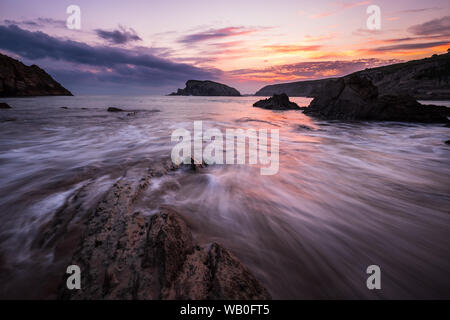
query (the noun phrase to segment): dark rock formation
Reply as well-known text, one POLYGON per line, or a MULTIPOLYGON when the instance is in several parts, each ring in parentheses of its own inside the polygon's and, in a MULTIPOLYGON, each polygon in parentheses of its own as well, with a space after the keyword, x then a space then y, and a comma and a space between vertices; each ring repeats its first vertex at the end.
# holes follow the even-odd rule
POLYGON ((211 81, 188 80, 186 83, 186 89, 178 89, 178 91, 170 94, 170 95, 181 96, 240 96, 240 92, 233 88, 226 85, 211 81))
POLYGON ((296 103, 289 101, 289 97, 284 93, 280 93, 282 94, 275 94, 270 98, 262 100, 259 101, 253 104, 254 107, 265 108, 263 109, 280 110, 285 110, 300 109, 298 105, 296 103))
POLYGON ((72 96, 71 92, 64 88, 42 69, 35 65, 27 66, 19 61, 4 55, 0 54, 0 97, 29 96, 59 96, 57 95, 72 96))
POLYGON ((106 110, 109 112, 125 112, 125 110, 118 108, 114 107, 110 107, 106 110))
POLYGON ((446 140, 448 141, 445 141, 446 144, 450 144, 450 140, 446 140))
MULTIPOLYGON (((428 58, 374 68, 362 70, 347 76, 358 75, 371 80, 374 85, 377 86, 381 95, 409 95, 417 99, 429 100, 438 99, 450 99, 450 53, 438 55, 428 58)), ((291 96, 317 97, 327 90, 329 83, 336 79, 323 79, 319 80, 294 82, 282 84, 270 85, 259 90, 255 95, 260 96, 269 96, 283 92, 291 96)))
POLYGON ((379 96, 377 87, 373 85, 371 81, 355 74, 354 76, 337 79, 329 83, 326 91, 321 95, 313 100, 308 108, 304 110, 305 114, 327 119, 354 120, 402 121, 409 122, 447 123, 447 118, 450 114, 450 109, 442 106, 432 106, 422 105, 413 98, 406 95, 389 95, 379 96))
MULTIPOLYGON (((58 298, 63 299, 270 299, 269 293, 242 263, 228 251, 217 243, 201 246, 196 244, 188 227, 180 215, 170 208, 162 207, 159 213, 152 216, 145 215, 134 209, 134 204, 148 185, 153 176, 159 176, 178 167, 168 164, 158 169, 151 169, 139 179, 134 176, 124 176, 112 187, 94 211, 90 213, 84 223, 85 229, 70 263, 78 265, 82 269, 81 290, 70 291, 66 288, 65 280, 60 284, 58 298)), ((42 232, 38 243, 44 244, 64 236, 68 224, 61 215, 42 232)))
POLYGON ((1 102, 0 105, 0 109, 11 109, 11 106, 10 106, 6 103, 1 102))

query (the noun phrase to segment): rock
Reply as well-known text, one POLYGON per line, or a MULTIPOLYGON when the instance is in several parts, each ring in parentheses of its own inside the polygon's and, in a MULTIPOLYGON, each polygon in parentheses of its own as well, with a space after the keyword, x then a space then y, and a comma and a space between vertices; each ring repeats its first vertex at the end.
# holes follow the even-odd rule
MULTIPOLYGON (((430 100, 445 100, 450 99, 450 53, 447 53, 423 59, 362 70, 344 77, 345 78, 357 75, 369 79, 378 88, 380 95, 409 95, 417 99, 430 100)), ((330 82, 335 80, 335 78, 328 78, 326 79, 295 82, 271 85, 266 86, 259 90, 255 95, 260 96, 269 96, 284 92, 290 96, 313 97, 317 97, 327 90, 330 82)))
POLYGON ((413 98, 407 95, 387 95, 379 96, 377 87, 373 85, 371 81, 366 78, 355 75, 350 77, 342 78, 331 81, 324 92, 313 100, 308 108, 303 111, 308 115, 326 119, 349 120, 365 120, 388 121, 414 122, 437 123, 447 123, 447 118, 450 114, 450 109, 442 106, 433 106, 423 105, 419 103, 413 98))
POLYGON ((256 107, 273 110, 285 110, 300 109, 300 108, 296 103, 289 101, 289 97, 284 93, 280 93, 282 94, 275 94, 270 98, 258 101, 252 105, 256 107))
POLYGON ((445 141, 446 144, 450 144, 450 140, 446 140, 448 141, 445 141))
POLYGON ((6 103, 1 102, 0 105, 0 109, 10 109, 13 108, 6 103))
POLYGON ((223 84, 207 80, 208 81, 191 80, 187 80, 185 89, 178 89, 178 91, 170 94, 172 96, 240 96, 240 92, 233 88, 223 84))
POLYGON ((124 112, 126 111, 119 108, 114 107, 110 107, 106 110, 109 112, 124 112))
MULTIPOLYGON (((199 299, 270 299, 270 294, 241 262, 234 255, 217 243, 199 246, 195 241, 186 223, 178 213, 169 207, 162 207, 158 213, 150 216, 135 210, 134 204, 149 184, 152 177, 177 169, 168 163, 158 170, 150 169, 147 174, 140 179, 126 176, 116 182, 96 208, 88 216, 83 234, 70 262, 80 267, 82 271, 81 290, 68 290, 66 286, 66 278, 61 282, 58 295, 59 299, 199 299)), ((63 234, 67 223, 59 220, 50 224, 46 232, 41 232, 43 236, 38 243, 48 243, 49 239, 56 241, 55 234, 63 234)))
POLYGON ((66 110, 70 108, 66 107, 61 107, 61 109, 65 109, 66 110))
POLYGON ((0 53, 0 97, 29 96, 53 96, 57 95, 68 96, 72 96, 71 92, 66 89, 57 82, 48 74, 42 69, 35 65, 27 66, 19 61, 0 53))

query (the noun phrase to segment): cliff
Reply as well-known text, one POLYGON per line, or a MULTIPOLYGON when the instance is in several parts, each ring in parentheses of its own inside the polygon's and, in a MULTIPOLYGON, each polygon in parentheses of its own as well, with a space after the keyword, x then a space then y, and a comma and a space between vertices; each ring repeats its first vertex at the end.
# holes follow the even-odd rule
MULTIPOLYGON (((358 75, 368 79, 378 88, 381 94, 409 95, 417 99, 450 99, 450 53, 437 55, 428 58, 380 67, 362 70, 342 78, 349 77, 353 75, 358 75)), ((309 81, 304 81, 272 85, 267 86, 259 90, 255 95, 260 96, 270 96, 274 94, 286 93, 290 96, 295 96, 316 97, 327 89, 333 79, 328 78, 319 80, 309 81)))
POLYGON ((52 96, 59 95, 72 96, 71 92, 66 89, 57 82, 47 73, 42 69, 35 65, 27 66, 19 61, 0 53, 0 97, 34 96, 52 96))
POLYGON ((173 95, 180 96, 241 96, 240 92, 234 88, 228 86, 223 84, 211 81, 187 80, 185 89, 178 89, 177 92, 172 93, 169 95, 175 96, 173 95))

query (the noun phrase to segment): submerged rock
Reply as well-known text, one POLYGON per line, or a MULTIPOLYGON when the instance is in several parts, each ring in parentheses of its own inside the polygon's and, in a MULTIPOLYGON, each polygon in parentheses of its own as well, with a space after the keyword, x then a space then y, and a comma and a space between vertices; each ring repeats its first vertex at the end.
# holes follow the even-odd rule
POLYGON ((0 105, 0 109, 10 109, 13 108, 6 103, 1 102, 0 105))
POLYGON ((263 109, 280 110, 285 110, 300 109, 300 108, 296 103, 289 101, 289 97, 284 93, 280 93, 282 94, 275 94, 270 98, 262 100, 259 101, 253 104, 254 107, 265 108, 263 109))
POLYGON ((115 107, 110 107, 106 110, 109 112, 125 112, 125 110, 115 107))
POLYGON ((228 86, 223 84, 207 80, 208 81, 191 80, 187 80, 185 89, 178 89, 177 91, 170 94, 172 96, 241 96, 240 92, 234 88, 228 86))
POLYGON ((355 75, 347 78, 342 78, 331 81, 325 90, 311 102, 310 106, 304 110, 305 114, 327 119, 348 120, 366 120, 389 121, 417 122, 436 123, 444 123, 448 121, 446 117, 450 115, 450 109, 443 106, 422 105, 410 96, 404 95, 387 95, 379 96, 377 87, 373 85, 371 81, 363 77, 355 75))

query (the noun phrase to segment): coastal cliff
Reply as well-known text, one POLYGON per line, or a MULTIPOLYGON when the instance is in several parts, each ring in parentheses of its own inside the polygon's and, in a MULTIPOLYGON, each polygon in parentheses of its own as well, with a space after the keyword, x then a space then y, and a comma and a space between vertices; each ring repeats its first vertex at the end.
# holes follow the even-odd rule
MULTIPOLYGON (((429 100, 436 99, 450 99, 450 53, 437 55, 428 58, 363 70, 351 74, 341 78, 346 78, 355 75, 366 78, 372 82, 378 88, 380 93, 384 95, 392 94, 399 95, 409 95, 417 99, 429 100)), ((317 97, 324 92, 331 82, 339 78, 328 78, 319 80, 295 82, 265 86, 254 95, 259 96, 271 96, 275 94, 285 93, 290 96, 317 97)))
POLYGON ((191 80, 187 80, 185 89, 178 89, 177 91, 170 94, 172 96, 241 96, 240 92, 234 88, 228 86, 223 84, 207 80, 208 81, 191 80))
POLYGON ((35 96, 70 96, 73 94, 66 89, 41 68, 36 65, 27 66, 17 60, 2 54, 0 54, 0 97, 12 97, 35 96))

